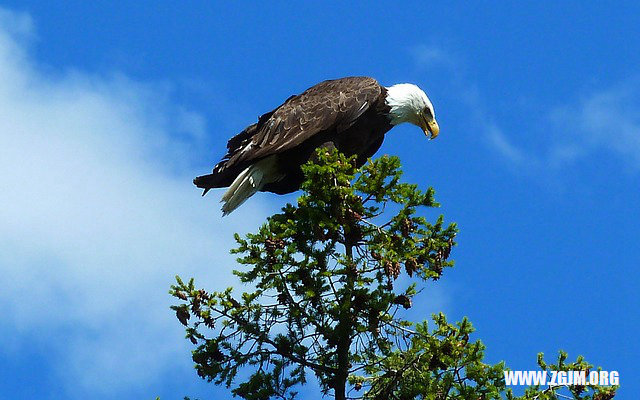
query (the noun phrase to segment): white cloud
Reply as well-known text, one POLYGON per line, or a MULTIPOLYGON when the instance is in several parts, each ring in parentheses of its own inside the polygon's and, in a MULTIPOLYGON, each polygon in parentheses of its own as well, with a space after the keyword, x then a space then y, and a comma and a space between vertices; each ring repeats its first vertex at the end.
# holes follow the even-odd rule
POLYGON ((511 165, 531 170, 541 170, 558 169, 573 165, 590 156, 617 158, 623 161, 631 170, 639 170, 640 163, 640 80, 631 80, 605 90, 591 93, 580 101, 550 111, 547 115, 543 115, 535 127, 522 127, 520 140, 528 145, 513 143, 502 130, 490 124, 487 127, 487 137, 492 148, 504 157, 511 165), (540 126, 544 126, 546 130, 540 130, 540 126))
POLYGON ((447 92, 456 94, 451 98, 465 108, 468 119, 467 123, 474 127, 474 133, 473 140, 475 140, 476 133, 480 133, 480 141, 486 146, 497 152, 514 165, 527 166, 537 162, 511 141, 509 137, 492 116, 486 99, 466 75, 465 63, 455 57, 448 51, 439 46, 420 44, 409 49, 416 68, 430 68, 441 67, 440 75, 444 76, 449 88, 447 92))
POLYGON ((515 164, 521 165, 527 162, 527 157, 522 150, 509 141, 509 140, 499 127, 491 124, 486 127, 486 136, 489 142, 493 147, 496 150, 511 162, 515 164))
POLYGON ((412 56, 416 65, 423 68, 427 68, 437 66, 452 66, 454 63, 451 55, 438 46, 421 44, 410 49, 410 53, 412 56))
POLYGON ((171 300, 166 292, 175 274, 197 277, 202 285, 218 287, 233 283, 230 271, 235 264, 227 250, 233 246, 231 235, 257 225, 267 212, 256 198, 250 208, 221 220, 215 193, 202 199, 190 182, 194 174, 188 156, 204 136, 207 121, 199 114, 172 103, 164 85, 142 84, 116 74, 106 77, 71 70, 51 78, 29 55, 29 45, 35 36, 29 15, 0 10, 0 272, 3 278, 0 303, 3 312, 3 331, 18 332, 0 341, 0 353, 17 355, 22 347, 36 343, 52 355, 53 368, 66 390, 65 397, 111 397, 121 389, 153 385, 162 374, 189 363, 182 331, 168 309, 171 300))
POLYGON ((640 79, 632 79, 602 91, 592 93, 577 104, 567 106, 554 112, 551 117, 555 122, 559 131, 563 133, 564 140, 553 144, 551 160, 556 163, 573 161, 591 154, 605 152, 620 157, 630 166, 634 169, 640 168, 640 79))
POLYGON ((423 68, 441 67, 451 91, 468 111, 469 121, 479 132, 485 144, 503 158, 512 167, 525 172, 545 171, 545 176, 549 169, 557 169, 577 163, 591 155, 607 156, 621 159, 633 170, 640 170, 640 78, 628 79, 603 90, 595 91, 574 102, 554 109, 537 111, 530 105, 524 108, 520 103, 524 99, 514 99, 509 104, 512 115, 524 117, 511 124, 511 129, 505 129, 502 122, 496 119, 497 112, 491 112, 489 98, 482 93, 467 75, 465 63, 440 46, 420 44, 409 49, 416 67, 423 68), (532 112, 536 120, 530 119, 532 112))

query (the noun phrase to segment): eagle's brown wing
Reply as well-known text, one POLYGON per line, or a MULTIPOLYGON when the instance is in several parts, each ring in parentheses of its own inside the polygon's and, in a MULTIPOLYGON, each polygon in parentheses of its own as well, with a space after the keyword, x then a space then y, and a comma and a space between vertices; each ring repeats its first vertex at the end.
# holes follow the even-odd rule
POLYGON ((333 131, 337 134, 349 128, 374 103, 378 100, 383 90, 375 79, 366 77, 351 77, 321 82, 297 96, 292 96, 275 110, 260 117, 258 123, 252 125, 228 142, 228 153, 215 169, 219 171, 248 161, 260 159, 298 146, 319 132, 333 131))

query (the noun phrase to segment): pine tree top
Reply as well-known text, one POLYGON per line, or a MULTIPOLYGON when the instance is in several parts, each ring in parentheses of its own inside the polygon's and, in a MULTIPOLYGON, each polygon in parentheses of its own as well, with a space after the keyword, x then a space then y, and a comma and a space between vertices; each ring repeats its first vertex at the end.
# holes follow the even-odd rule
MULTIPOLYGON (((427 322, 414 323, 405 319, 403 311, 414 306, 419 285, 426 280, 437 280, 452 263, 450 256, 457 230, 455 224, 445 224, 443 216, 434 216, 433 208, 438 207, 432 187, 422 192, 416 185, 402 182, 399 158, 384 156, 357 169, 354 160, 334 151, 319 149, 316 160, 303 166, 305 178, 297 205, 287 204, 281 212, 269 217, 256 233, 235 236, 238 246, 233 251, 241 267, 233 272, 250 290, 236 297, 232 288, 211 293, 195 287, 193 279, 185 283, 178 277, 170 293, 182 302, 173 307, 179 320, 187 327, 187 337, 196 347, 193 356, 198 376, 230 387, 234 395, 247 399, 295 399, 297 388, 307 382, 308 373, 315 375, 324 394, 333 394, 336 399, 357 398, 380 399, 487 399, 514 398, 504 383, 504 364, 489 365, 484 363, 484 344, 469 339, 473 329, 468 319, 451 325, 441 313, 433 316, 434 327, 429 329, 427 322)), ((590 368, 582 359, 571 367, 590 368)), ((589 395, 584 387, 578 395, 589 395)), ((546 393, 533 388, 531 393, 546 393)))

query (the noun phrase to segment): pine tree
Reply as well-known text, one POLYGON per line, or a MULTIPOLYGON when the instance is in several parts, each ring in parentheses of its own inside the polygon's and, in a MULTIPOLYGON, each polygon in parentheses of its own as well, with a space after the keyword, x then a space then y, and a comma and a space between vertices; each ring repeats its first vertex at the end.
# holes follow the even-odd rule
MULTIPOLYGON (((503 363, 490 365, 483 362, 485 346, 479 341, 469 341, 474 328, 467 319, 451 325, 442 313, 433 316, 432 329, 427 321, 416 323, 404 319, 402 311, 413 306, 421 282, 438 279, 454 262, 449 259, 457 231, 455 224, 445 224, 442 215, 430 223, 426 217, 437 205, 432 187, 423 192, 415 185, 402 182, 399 158, 384 156, 357 169, 354 162, 336 151, 318 150, 316 162, 307 164, 302 168, 306 178, 297 206, 289 204, 267 220, 257 233, 235 238, 239 246, 233 250, 243 268, 234 272, 241 282, 253 289, 236 297, 233 289, 211 292, 196 288, 193 278, 185 283, 179 276, 169 292, 180 301, 172 308, 180 322, 186 326, 186 336, 196 347, 192 355, 198 375, 206 380, 226 385, 234 395, 247 399, 293 399, 312 373, 324 394, 340 400, 350 398, 381 399, 488 399, 515 398, 505 385, 503 363), (397 279, 403 273, 408 279, 397 279)), ((615 388, 573 387, 570 393, 578 399, 602 400, 612 398, 615 388)), ((558 364, 547 366, 539 356, 540 368, 589 370, 590 366, 580 358, 574 363, 566 363, 566 354, 561 353, 558 364)), ((558 388, 531 387, 522 399, 556 399, 558 388)))

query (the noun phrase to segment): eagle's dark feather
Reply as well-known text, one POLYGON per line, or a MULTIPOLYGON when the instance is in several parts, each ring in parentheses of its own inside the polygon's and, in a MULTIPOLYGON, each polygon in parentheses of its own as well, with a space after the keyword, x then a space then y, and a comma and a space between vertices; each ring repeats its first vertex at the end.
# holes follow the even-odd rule
POLYGON ((299 95, 292 96, 276 109, 259 117, 258 122, 251 125, 228 141, 226 155, 214 168, 212 174, 197 177, 193 182, 199 187, 205 189, 230 186, 236 177, 246 169, 260 160, 275 155, 277 168, 283 178, 265 185, 259 190, 283 194, 297 190, 303 178, 299 167, 312 157, 316 148, 322 146, 332 146, 347 155, 356 155, 360 166, 379 149, 385 134, 392 127, 388 116, 389 108, 385 103, 386 89, 374 79, 366 77, 350 77, 321 82, 299 95))

